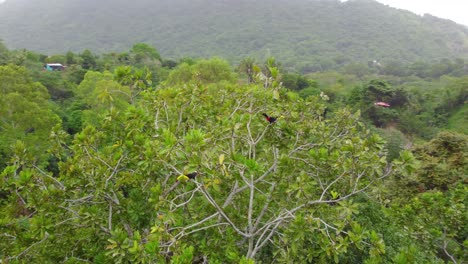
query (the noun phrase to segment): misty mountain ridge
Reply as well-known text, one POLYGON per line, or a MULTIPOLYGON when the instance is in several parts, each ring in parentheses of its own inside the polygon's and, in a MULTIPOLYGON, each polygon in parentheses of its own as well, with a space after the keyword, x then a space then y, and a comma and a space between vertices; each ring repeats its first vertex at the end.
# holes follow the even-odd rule
POLYGON ((164 58, 220 56, 234 62, 248 56, 263 59, 270 54, 285 64, 304 68, 356 62, 366 63, 373 60, 384 61, 395 60, 409 62, 459 58, 468 58, 468 28, 451 21, 428 15, 420 16, 408 11, 392 8, 371 0, 353 0, 342 2, 335 0, 232 0, 136 0, 132 1, 116 0, 93 1, 89 0, 51 0, 45 1, 23 0, 7 1, 0 6, 0 37, 9 48, 15 49, 24 48, 48 54, 63 53, 69 51, 79 52, 86 49, 101 53, 127 51, 134 43, 143 42, 156 47, 164 58))

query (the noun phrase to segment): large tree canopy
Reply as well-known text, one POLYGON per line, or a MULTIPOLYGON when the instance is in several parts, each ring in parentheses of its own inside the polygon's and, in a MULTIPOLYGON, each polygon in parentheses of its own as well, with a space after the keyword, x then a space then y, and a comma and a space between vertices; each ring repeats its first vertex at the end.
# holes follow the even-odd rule
MULTIPOLYGON (((371 237, 351 218, 357 209, 351 199, 390 173, 380 137, 367 133, 358 116, 345 109, 338 111, 334 118, 323 120, 321 116, 325 106, 316 98, 302 99, 286 90, 266 89, 262 86, 240 86, 223 81, 202 86, 197 78, 187 83, 174 85, 154 91, 143 91, 137 104, 123 108, 114 107, 95 114, 103 120, 85 128, 67 149, 74 154, 60 164, 61 177, 56 181, 43 176, 43 171, 33 169, 20 171, 32 187, 18 191, 26 207, 37 212, 29 218, 13 222, 18 228, 26 220, 27 227, 10 235, 16 237, 16 246, 6 249, 7 256, 17 256, 35 240, 35 247, 20 257, 35 262, 60 262, 65 260, 64 252, 96 261, 129 262, 151 262, 173 255, 174 259, 208 258, 220 262, 239 262, 243 258, 271 260, 272 254, 280 254, 282 260, 307 261, 345 258, 347 248, 355 247, 345 242, 350 238, 364 253, 363 258, 379 258, 384 252, 383 241, 377 236, 371 237), (323 243, 321 248, 299 249, 305 238, 287 230, 293 221, 297 227, 299 219, 301 228, 310 230, 323 243), (176 180, 179 176, 198 170, 199 176, 186 182, 176 180), (263 119, 262 112, 281 118, 271 124, 263 119), (40 199, 35 196, 43 184, 49 186, 40 199), (324 259, 325 252, 335 252, 324 259)), ((83 97, 100 101, 100 84, 110 92, 113 85, 106 75, 89 72, 78 90, 83 97)), ((13 166, 3 174, 11 189, 19 180, 12 174, 18 169, 13 166)), ((206 69, 203 63, 195 65, 202 74, 206 69)), ((55 134, 54 140, 61 143, 60 134, 55 134)))
POLYGON ((426 88, 428 82, 410 83, 430 90, 423 93, 409 93, 395 82, 372 78, 349 93, 345 89, 355 86, 357 79, 337 73, 318 74, 316 82, 299 75, 281 73, 281 64, 271 57, 261 66, 248 58, 240 68, 242 75, 239 80, 227 62, 219 58, 203 60, 186 59, 177 64, 160 65, 160 60, 145 57, 146 46, 137 45, 137 49, 126 54, 107 54, 101 58, 90 54, 95 60, 95 70, 81 68, 84 58, 70 54, 65 57, 71 64, 64 72, 48 72, 39 70, 47 57, 25 51, 14 52, 14 61, 33 68, 31 77, 27 68, 9 65, 0 67, 0 152, 2 160, 0 178, 0 262, 65 263, 254 263, 435 263, 463 261, 466 217, 466 136, 454 133, 441 133, 430 142, 410 148, 411 139, 397 130, 402 114, 428 115, 434 111, 459 111, 455 117, 461 120, 463 96, 466 82, 464 78, 446 77, 426 88), (395 114, 392 119, 373 104, 376 100, 389 101, 395 114), (47 90, 63 86, 70 93, 65 97, 48 95, 47 90), (133 67, 135 52, 143 54, 142 60, 133 67), (443 98, 428 95, 432 91, 445 91, 443 98), (298 94, 282 86, 299 89, 310 86, 298 94), (380 122, 384 127, 377 129, 367 121, 380 122), (343 103, 354 103, 356 113, 343 103), (64 121, 62 127, 52 108, 64 121))
POLYGON ((9 65, 7 66, 0 66, 0 91, 2 95, 0 98, 0 155, 3 156, 0 161, 0 167, 4 167, 7 161, 6 154, 17 140, 25 142, 32 155, 39 161, 44 157, 47 146, 47 140, 54 126, 60 122, 57 116, 51 112, 51 107, 48 102, 49 96, 46 88, 39 83, 33 82, 24 68, 16 66, 9 65))

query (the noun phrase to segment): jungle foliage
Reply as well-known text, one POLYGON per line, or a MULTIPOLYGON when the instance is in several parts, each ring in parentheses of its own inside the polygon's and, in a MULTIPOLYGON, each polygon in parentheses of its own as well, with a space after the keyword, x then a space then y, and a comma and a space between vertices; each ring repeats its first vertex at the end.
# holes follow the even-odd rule
MULTIPOLYGON (((104 1, 78 0, 56 1, 9 0, 0 5, 0 34, 10 48, 17 49, 23 48, 50 54, 70 52, 83 52, 86 48, 98 53, 121 52, 129 49, 136 41, 159 47, 163 57, 177 59, 187 56, 199 58, 222 57, 236 64, 246 57, 252 57, 261 60, 273 55, 287 67, 303 73, 334 70, 343 68, 363 74, 361 65, 393 62, 384 68, 388 74, 405 70, 399 64, 420 62, 432 64, 443 58, 453 59, 458 58, 468 59, 468 28, 453 22, 428 15, 420 16, 410 12, 389 7, 372 0, 339 1, 335 0, 320 1, 296 0, 256 0, 254 4, 249 0, 226 1, 206 0, 135 0, 130 2, 122 0, 104 1)), ((445 70, 436 67, 434 71, 445 70)))
POLYGON ((331 263, 461 263, 467 260, 467 211, 468 140, 465 125, 453 126, 454 118, 463 121, 468 81, 452 71, 437 78, 387 75, 377 72, 362 75, 339 72, 323 72, 308 76, 285 71, 280 62, 271 57, 262 63, 248 57, 235 67, 221 58, 166 60, 150 45, 139 43, 126 52, 97 55, 89 51, 46 56, 25 50, 1 50, 0 87, 3 95, 0 99, 0 263, 331 263), (44 62, 65 61, 67 70, 49 72, 41 69, 44 62), (387 101, 392 107, 382 108, 374 105, 375 101, 387 101), (265 121, 264 113, 277 119, 265 121))

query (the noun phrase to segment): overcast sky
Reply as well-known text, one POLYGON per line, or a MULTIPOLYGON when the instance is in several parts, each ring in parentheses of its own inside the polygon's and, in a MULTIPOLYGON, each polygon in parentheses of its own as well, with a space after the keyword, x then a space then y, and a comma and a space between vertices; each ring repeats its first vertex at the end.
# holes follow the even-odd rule
MULTIPOLYGON (((460 24, 468 25, 468 0, 377 0, 377 1, 392 7, 409 10, 417 14, 421 15, 425 13, 428 13, 435 16, 452 20, 460 24)), ((7 1, 15 1, 13 0, 0 0, 0 3, 7 1)))
POLYGON ((468 0, 377 0, 377 1, 392 7, 409 10, 417 14, 423 15, 421 14, 427 13, 438 17, 443 18, 449 19, 460 24, 468 25, 468 0))

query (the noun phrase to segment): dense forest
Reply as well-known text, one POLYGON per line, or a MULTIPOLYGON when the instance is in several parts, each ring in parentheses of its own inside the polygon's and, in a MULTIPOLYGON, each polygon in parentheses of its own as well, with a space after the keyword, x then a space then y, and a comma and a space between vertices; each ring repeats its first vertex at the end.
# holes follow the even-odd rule
POLYGON ((305 75, 289 71, 280 60, 270 57, 263 61, 247 56, 234 65, 219 57, 167 59, 149 44, 137 43, 126 51, 97 54, 87 50, 49 56, 27 50, 10 50, 0 42, 0 236, 0 263, 376 263, 463 263, 468 260, 467 243, 468 107, 468 67, 463 58, 443 59, 433 63, 403 62, 363 68, 357 61, 337 71, 317 71, 305 75), (48 72, 43 66, 47 63, 63 63, 66 69, 48 72))
POLYGON ((98 53, 121 52, 130 49, 134 43, 146 43, 157 48, 165 58, 178 59, 185 56, 197 58, 221 57, 236 65, 244 58, 251 57, 263 62, 269 55, 277 58, 286 69, 304 73, 339 69, 356 62, 367 67, 369 62, 376 61, 383 64, 398 62, 411 63, 435 63, 443 59, 468 59, 468 27, 429 15, 419 16, 410 12, 389 7, 372 0, 353 0, 342 2, 335 0, 258 0, 254 3, 250 0, 223 1, 217 0, 99 0, 50 0, 46 1, 26 0, 6 0, 0 7, 0 35, 10 49, 26 49, 49 54, 72 52, 83 52, 86 48, 98 53))

